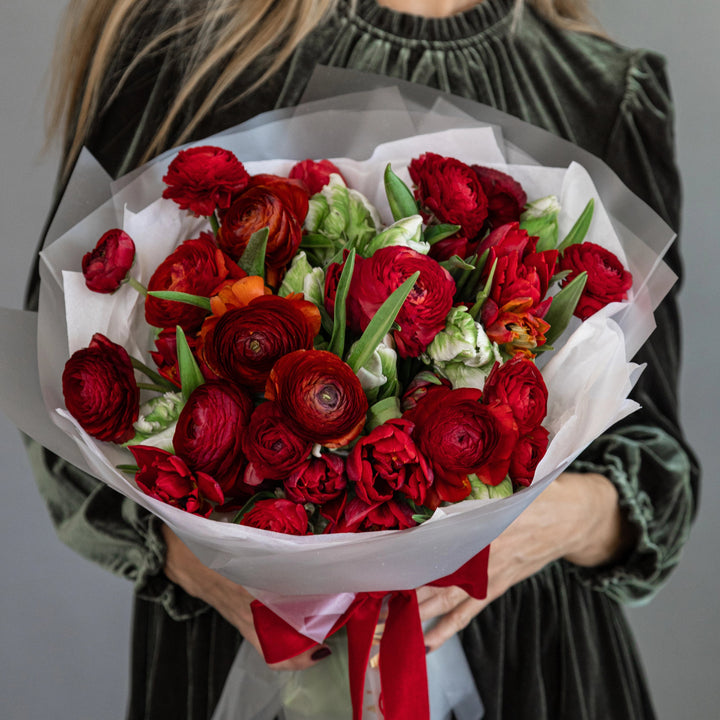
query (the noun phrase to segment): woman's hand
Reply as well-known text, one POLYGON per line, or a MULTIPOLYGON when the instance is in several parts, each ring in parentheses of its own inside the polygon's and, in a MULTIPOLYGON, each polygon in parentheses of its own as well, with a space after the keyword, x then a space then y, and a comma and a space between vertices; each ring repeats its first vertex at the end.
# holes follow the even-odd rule
POLYGON ((426 586, 417 590, 422 621, 437 617, 438 621, 425 635, 426 647, 434 651, 454 634, 465 627, 478 613, 512 586, 537 572, 550 562, 562 557, 578 565, 590 567, 606 564, 621 556, 632 540, 629 529, 619 508, 616 488, 604 476, 597 474, 563 473, 492 543, 488 568, 488 593, 485 599, 477 601, 458 587, 438 588, 426 586))
MULTIPOLYGON (((262 656, 262 652, 255 628, 250 605, 254 598, 244 588, 205 566, 178 537, 175 533, 165 525, 162 529, 167 548, 164 572, 168 578, 183 588, 189 594, 204 601, 213 607, 229 622, 237 628, 244 638, 254 646, 262 656)), ((330 650, 325 646, 317 646, 302 654, 281 663, 269 665, 274 670, 302 670, 314 665, 320 660, 330 654, 330 650)))

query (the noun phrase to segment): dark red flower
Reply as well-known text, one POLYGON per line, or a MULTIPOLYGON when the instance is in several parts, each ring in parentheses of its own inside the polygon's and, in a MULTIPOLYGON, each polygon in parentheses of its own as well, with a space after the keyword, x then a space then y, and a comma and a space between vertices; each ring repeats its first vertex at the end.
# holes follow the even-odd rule
POLYGON ((203 354, 210 367, 220 376, 259 392, 263 390, 271 369, 281 357, 296 350, 312 348, 314 338, 320 327, 320 316, 316 306, 295 296, 282 297, 271 295, 262 295, 253 299, 244 307, 230 309, 216 320, 212 319, 214 326, 205 336, 203 354))
POLYGON ((544 427, 540 426, 519 439, 512 455, 509 473, 514 485, 529 486, 533 480, 536 468, 547 449, 549 433, 544 427))
POLYGON ((428 256, 439 262, 447 260, 456 255, 464 260, 477 252, 478 242, 469 240, 463 235, 457 234, 431 245, 428 256))
POLYGON ((405 419, 395 419, 377 427, 356 443, 347 459, 347 471, 348 479, 353 485, 356 495, 367 504, 373 504, 391 499, 396 491, 402 492, 418 504, 424 504, 430 487, 433 481, 433 474, 427 462, 416 446, 411 436, 413 425, 405 419))
POLYGON ((292 179, 270 174, 257 174, 252 177, 246 189, 261 187, 271 191, 278 196, 302 226, 309 208, 309 195, 307 187, 300 180, 292 179))
POLYGON ((87 287, 92 291, 100 293, 112 293, 118 289, 125 278, 133 263, 135 254, 135 246, 131 237, 121 229, 113 229, 105 233, 99 240, 94 250, 84 255, 82 261, 82 270, 87 287))
MULTIPOLYGON (((245 273, 217 247, 211 234, 204 233, 198 238, 185 241, 158 266, 148 283, 148 291, 177 291, 201 296, 209 298, 226 278, 240 278, 245 273)), ((208 314, 205 310, 185 303, 162 300, 149 296, 145 300, 145 319, 151 325, 163 328, 174 327, 179 324, 187 332, 197 329, 208 314)))
POLYGON ((181 458, 158 448, 138 445, 129 447, 134 456, 139 468, 135 478, 139 488, 146 494, 170 505, 200 516, 207 517, 212 513, 214 503, 221 504, 225 499, 220 485, 208 474, 200 471, 193 473, 181 458))
POLYGON ((331 453, 324 453, 319 457, 311 457, 288 476, 283 483, 286 494, 289 499, 299 503, 306 503, 323 504, 341 496, 345 490, 347 483, 345 473, 345 463, 341 456, 331 453))
POLYGON ((582 242, 566 248, 559 261, 559 270, 571 270, 570 275, 563 281, 563 287, 583 271, 587 271, 588 277, 587 282, 574 314, 583 321, 610 303, 627 299, 627 291, 632 287, 632 276, 612 252, 594 243, 582 242))
POLYGON ((242 437, 243 450, 250 464, 244 478, 247 485, 258 485, 259 481, 267 479, 282 480, 298 468, 309 458, 313 445, 312 441, 300 436, 277 403, 265 402, 258 406, 252 414, 248 428, 242 437))
POLYGON ((511 409, 521 435, 530 432, 540 425, 546 416, 548 392, 542 375, 532 360, 517 356, 502 364, 495 364, 484 384, 483 393, 485 402, 492 404, 496 402, 507 405, 511 409))
POLYGON ((358 498, 353 498, 345 505, 342 516, 332 532, 360 532, 404 529, 415 526, 416 522, 413 518, 413 512, 407 504, 401 500, 391 500, 369 504, 358 498))
POLYGON ((63 393, 68 411, 90 435, 104 441, 122 443, 131 439, 136 434, 132 424, 138 419, 139 393, 130 359, 124 348, 114 343, 102 334, 96 333, 87 348, 76 351, 66 363, 62 377, 63 393))
POLYGON ((400 357, 417 357, 423 352, 434 338, 445 326, 446 317, 452 306, 456 287, 451 275, 433 259, 406 247, 390 246, 376 251, 372 257, 356 265, 350 289, 348 307, 353 308, 356 304, 360 318, 360 330, 365 329, 382 304, 405 280, 419 270, 420 274, 396 319, 400 329, 393 332, 400 357))
POLYGON ((333 353, 319 350, 296 351, 284 356, 275 363, 268 380, 265 393, 266 398, 277 401, 285 416, 293 423, 298 433, 313 443, 318 443, 332 449, 346 445, 358 436, 365 424, 368 402, 359 380, 351 368, 333 353))
POLYGON ((488 262, 486 267, 490 267, 495 258, 515 253, 519 254, 521 258, 527 254, 535 251, 538 239, 534 236, 529 236, 526 230, 520 227, 518 222, 511 222, 497 227, 484 238, 477 248, 478 255, 492 249, 492 253, 488 258, 488 262))
POLYGON ((432 216, 440 222, 460 225, 462 233, 469 238, 474 238, 481 230, 487 216, 487 199, 476 173, 469 166, 454 158, 446 158, 433 153, 426 153, 412 160, 409 169, 410 175, 416 186, 415 196, 428 215, 432 216))
POLYGON ((245 188, 249 180, 249 176, 241 162, 228 150, 210 146, 190 148, 179 152, 171 163, 163 180, 168 186, 163 193, 164 198, 173 200, 182 209, 186 209, 199 216, 211 216, 217 208, 223 209, 229 207, 233 197, 245 188))
POLYGON ((503 405, 487 405, 483 403, 481 391, 470 388, 450 390, 444 387, 438 387, 429 391, 413 410, 404 415, 416 424, 413 436, 421 453, 427 458, 434 473, 436 491, 441 500, 456 502, 467 497, 471 489, 467 475, 475 474, 487 485, 497 485, 506 477, 511 457, 518 435, 511 409, 503 405))
POLYGON ((519 221, 527 200, 527 196, 521 185, 509 175, 492 168, 476 165, 471 166, 476 174, 488 199, 488 215, 487 222, 490 227, 497 227, 508 222, 519 221))
POLYGON ((243 436, 247 433, 249 420, 253 410, 253 401, 245 391, 233 384, 219 381, 211 381, 203 384, 193 391, 179 416, 173 439, 174 450, 194 470, 201 470, 213 476, 220 485, 226 496, 234 496, 234 486, 242 474, 245 458, 242 448, 243 436))
POLYGON ((299 180, 303 182, 311 195, 318 193, 328 183, 331 174, 337 174, 343 177, 340 170, 331 161, 324 159, 317 161, 307 159, 294 165, 289 174, 289 178, 299 180))
POLYGON ((223 215, 221 228, 218 237, 218 245, 231 256, 236 259, 242 256, 252 235, 256 232, 267 227, 269 231, 265 260, 267 268, 282 269, 292 260, 298 250, 302 236, 302 221, 297 218, 293 211, 277 192, 264 186, 257 186, 249 189, 240 195, 223 215))
POLYGON ((284 499, 264 499, 256 502, 253 506, 243 517, 240 524, 265 530, 294 535, 306 535, 308 530, 308 520, 307 513, 303 505, 284 499))

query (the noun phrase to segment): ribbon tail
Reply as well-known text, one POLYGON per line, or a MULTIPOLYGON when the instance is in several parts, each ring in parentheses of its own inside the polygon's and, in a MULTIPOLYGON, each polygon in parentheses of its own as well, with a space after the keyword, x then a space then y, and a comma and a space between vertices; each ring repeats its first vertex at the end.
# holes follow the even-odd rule
POLYGON ((430 712, 425 649, 416 593, 412 591, 394 593, 390 599, 388 616, 380 647, 380 670, 382 689, 383 712, 386 720, 429 720, 430 712))
POLYGON ((347 623, 350 691, 353 710, 353 720, 362 720, 364 700, 365 677, 375 631, 380 615, 382 604, 382 599, 373 597, 369 594, 364 596, 363 602, 357 606, 355 611, 350 617, 347 623))

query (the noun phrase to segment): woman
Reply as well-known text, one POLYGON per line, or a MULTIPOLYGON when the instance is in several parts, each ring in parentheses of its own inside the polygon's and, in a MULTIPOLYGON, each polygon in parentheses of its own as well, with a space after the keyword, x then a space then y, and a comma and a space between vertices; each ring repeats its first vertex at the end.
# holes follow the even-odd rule
MULTIPOLYGON (((297 102, 316 63, 373 71, 422 83, 489 104, 565 137, 606 160, 631 188, 677 228, 679 195, 673 156, 671 110, 661 58, 649 53, 628 51, 590 32, 581 1, 537 0, 524 9, 510 0, 356 0, 234 0, 73 0, 58 62, 56 121, 65 118, 65 154, 58 195, 81 146, 86 144, 112 175, 119 175, 173 145, 217 132, 263 111, 297 102)), ((473 601, 457 589, 418 589, 423 617, 441 618, 425 639, 430 651, 458 630, 489 718, 654 718, 619 602, 639 600, 651 596, 675 564, 696 508, 697 468, 678 427, 676 393, 679 339, 674 292, 657 311, 658 329, 639 356, 649 366, 633 394, 643 409, 602 436, 493 544, 488 600, 473 601)), ((36 445, 29 446, 38 480, 63 541, 136 584, 136 596, 130 718, 210 718, 242 636, 256 644, 247 592, 201 565, 183 544, 154 517, 36 445)), ((321 661, 329 650, 322 645, 283 665, 300 669, 321 661)), ((675 247, 668 260, 677 272, 680 264, 675 247)))

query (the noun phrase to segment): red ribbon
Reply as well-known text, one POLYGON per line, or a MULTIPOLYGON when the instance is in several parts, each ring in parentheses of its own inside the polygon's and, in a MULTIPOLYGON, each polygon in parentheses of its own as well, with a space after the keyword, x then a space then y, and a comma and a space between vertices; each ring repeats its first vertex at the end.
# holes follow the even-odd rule
MULTIPOLYGON (((386 720, 429 720, 429 706, 425 649, 415 590, 389 592, 359 593, 349 608, 335 624, 329 635, 346 626, 348 638, 350 689, 354 720, 361 720, 362 713, 365 676, 374 637, 384 598, 388 597, 388 613, 380 645, 379 665, 382 690, 383 712, 386 720)), ((303 635, 258 601, 253 601, 252 608, 255 625, 266 662, 271 664, 290 659, 315 646, 316 642, 303 635)), ((487 568, 489 553, 489 545, 455 572, 429 584, 441 587, 457 585, 477 599, 485 598, 487 591, 487 568)))

